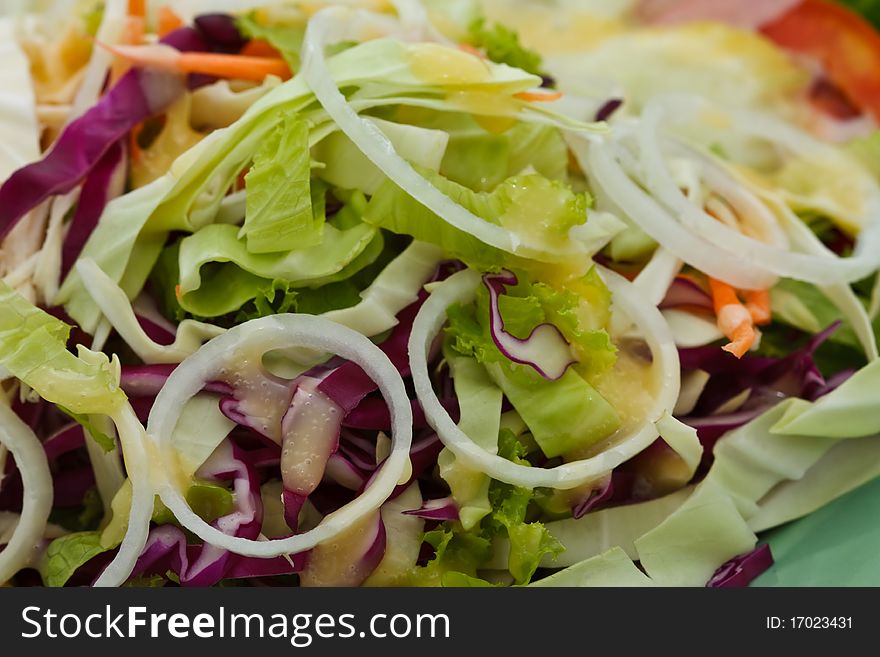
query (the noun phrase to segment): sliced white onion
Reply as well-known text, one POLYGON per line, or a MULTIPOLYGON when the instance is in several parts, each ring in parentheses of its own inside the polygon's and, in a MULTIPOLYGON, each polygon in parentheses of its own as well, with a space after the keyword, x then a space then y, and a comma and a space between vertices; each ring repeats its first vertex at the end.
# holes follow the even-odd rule
POLYGON ((132 496, 126 533, 114 559, 108 565, 94 583, 95 587, 118 587, 125 583, 131 574, 148 538, 154 503, 155 489, 150 479, 150 471, 155 468, 155 460, 149 457, 145 432, 143 427, 129 404, 125 403, 113 418, 121 441, 129 478, 132 486, 132 496))
MULTIPOLYGON (((686 120, 694 116, 699 109, 706 107, 705 101, 683 97, 666 97, 649 102, 642 115, 639 131, 639 146, 644 180, 650 192, 666 206, 679 220, 681 224, 718 248, 739 256, 745 266, 778 276, 819 284, 859 280, 877 269, 880 264, 880 255, 877 251, 855 255, 851 258, 819 257, 775 247, 745 235, 719 221, 688 200, 675 183, 661 148, 658 132, 665 116, 675 115, 676 120, 686 120)), ((774 125, 779 134, 769 135, 749 124, 738 122, 737 128, 744 132, 788 145, 793 141, 792 128, 774 125)), ((873 218, 866 227, 866 237, 870 237, 877 222, 873 218)), ((821 154, 821 150, 816 150, 813 155, 821 154)), ((711 275, 712 270, 703 270, 711 275)), ((632 217, 638 222, 640 217, 632 217)))
POLYGON ((634 280, 633 285, 644 295, 646 302, 650 303, 658 307, 665 297, 670 287, 682 268, 683 262, 673 254, 663 247, 658 247, 651 259, 634 280))
POLYGON ((614 439, 614 444, 598 456, 549 468, 523 466, 486 451, 472 441, 455 423, 440 403, 431 383, 426 357, 437 335, 446 321, 447 308, 456 303, 472 302, 481 278, 477 273, 467 270, 457 273, 436 287, 416 317, 409 343, 409 357, 415 389, 430 424, 437 432, 441 440, 465 465, 506 483, 526 487, 573 488, 604 474, 649 446, 660 435, 653 423, 674 409, 679 391, 679 358, 670 332, 658 309, 646 301, 630 283, 610 270, 600 268, 600 273, 612 293, 615 312, 623 313, 640 327, 653 356, 652 375, 657 395, 644 423, 626 435, 614 439))
MULTIPOLYGON (((104 48, 94 47, 92 51, 84 76, 74 100, 73 106, 68 118, 68 122, 75 120, 96 103, 104 87, 109 69, 114 60, 114 55, 104 48)), ((125 31, 127 11, 127 4, 125 0, 107 0, 104 4, 101 23, 95 36, 96 41, 106 44, 116 44, 122 41, 125 31)))
POLYGON ((698 269, 741 289, 769 289, 778 278, 764 269, 752 267, 741 258, 717 247, 688 230, 675 219, 653 198, 628 176, 618 161, 614 143, 595 140, 591 143, 576 135, 567 134, 566 138, 581 167, 609 199, 631 220, 653 239, 678 258, 698 269))
POLYGON ((207 340, 223 333, 225 330, 210 324, 188 320, 182 321, 177 329, 174 343, 170 345, 159 345, 150 338, 139 324, 126 294, 91 258, 81 258, 76 263, 76 269, 87 291, 117 332, 143 362, 150 364, 174 364, 179 363, 194 352, 207 340))
POLYGON ((388 498, 409 466, 409 451, 412 440, 412 410, 402 379, 386 355, 374 344, 361 334, 320 317, 288 314, 268 317, 242 324, 209 342, 175 369, 157 397, 149 418, 148 435, 161 459, 157 492, 182 525, 210 544, 246 556, 266 557, 303 552, 335 537, 376 509, 388 498), (194 513, 173 481, 178 466, 173 441, 173 430, 186 402, 203 389, 205 381, 220 379, 226 363, 257 357, 269 351, 293 347, 304 347, 338 355, 358 364, 377 384, 390 410, 392 419, 392 452, 371 483, 358 498, 323 519, 317 527, 305 533, 283 539, 255 541, 228 535, 211 526, 194 513))
POLYGON ((671 308, 661 311, 669 326, 677 346, 681 348, 691 348, 705 346, 724 338, 716 322, 706 317, 678 309, 671 308))
POLYGON ((29 563, 45 532, 53 500, 53 483, 46 455, 39 440, 30 428, 4 402, 0 400, 0 442, 13 454, 17 468, 21 474, 24 493, 21 517, 6 545, 0 552, 0 584, 4 583, 29 563))

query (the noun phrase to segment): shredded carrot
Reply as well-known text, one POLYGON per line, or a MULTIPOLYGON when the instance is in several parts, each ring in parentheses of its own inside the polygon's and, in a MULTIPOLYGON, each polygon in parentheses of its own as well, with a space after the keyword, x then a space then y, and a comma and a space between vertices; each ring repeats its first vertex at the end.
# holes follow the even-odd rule
POLYGON ((282 59, 223 54, 203 53, 194 53, 188 52, 181 54, 177 61, 177 67, 181 72, 206 74, 224 78, 261 81, 271 74, 284 79, 289 79, 292 74, 286 62, 282 59))
POLYGON ((180 284, 179 284, 175 286, 175 295, 178 301, 180 301, 182 297, 182 289, 180 284))
POLYGON ((143 123, 138 123, 131 131, 129 137, 130 156, 133 162, 138 163, 142 160, 142 150, 139 143, 139 136, 143 129, 143 123))
POLYGON ((750 312, 739 300, 736 290, 731 286, 715 279, 709 278, 710 289, 719 329, 731 342, 722 348, 740 358, 748 352, 754 344, 758 335, 750 312))
POLYGON ((281 53, 269 43, 267 41, 259 39, 251 39, 239 53, 244 56, 271 58, 281 58, 281 53))
POLYGON ((285 61, 281 59, 198 52, 179 52, 168 46, 160 45, 138 46, 114 46, 95 40, 100 46, 137 66, 147 67, 184 73, 193 73, 209 75, 221 78, 261 81, 271 74, 285 79, 290 78, 292 74, 285 61))
POLYGON ((513 95, 517 99, 529 102, 553 102, 562 98, 563 94, 557 91, 550 91, 548 92, 521 92, 513 95))
POLYGON ((128 0, 128 16, 140 17, 142 18, 146 16, 146 0, 128 0))
POLYGON ((754 325, 761 326, 769 324, 772 318, 771 311, 769 291, 765 290, 745 291, 746 307, 750 312, 754 325))
POLYGON ((177 13, 168 5, 163 5, 158 12, 158 36, 163 37, 184 25, 183 21, 177 13))

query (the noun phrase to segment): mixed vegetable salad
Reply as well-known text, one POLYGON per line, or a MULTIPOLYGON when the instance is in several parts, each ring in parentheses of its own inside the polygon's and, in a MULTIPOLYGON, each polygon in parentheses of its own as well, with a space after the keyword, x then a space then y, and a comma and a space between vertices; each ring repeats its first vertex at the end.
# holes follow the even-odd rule
POLYGON ((832 1, 582 0, 404 0, 184 2, 81 0, 0 19, 0 551, 0 583, 56 586, 743 586, 773 564, 760 532, 812 512, 880 473, 880 284, 880 37, 868 21, 880 15, 871 2, 851 3, 868 18, 832 1))

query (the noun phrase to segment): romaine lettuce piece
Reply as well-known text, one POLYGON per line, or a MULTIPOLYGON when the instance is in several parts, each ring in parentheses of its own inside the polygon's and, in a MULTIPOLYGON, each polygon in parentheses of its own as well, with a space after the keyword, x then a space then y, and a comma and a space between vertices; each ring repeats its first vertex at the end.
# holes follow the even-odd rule
POLYGON ((119 363, 116 357, 111 360, 104 354, 96 354, 79 345, 80 355, 88 355, 88 359, 78 358, 65 348, 70 327, 34 306, 0 281, 0 307, 4 308, 0 316, 0 365, 13 375, 26 383, 46 400, 59 405, 76 414, 98 414, 113 415, 127 400, 119 385, 119 363))
POLYGON ((293 115, 285 115, 275 130, 261 142, 254 156, 252 167, 245 178, 247 195, 245 221, 238 237, 246 237, 247 250, 254 255, 294 251, 320 245, 323 237, 324 219, 323 213, 313 213, 309 143, 309 124, 293 115))

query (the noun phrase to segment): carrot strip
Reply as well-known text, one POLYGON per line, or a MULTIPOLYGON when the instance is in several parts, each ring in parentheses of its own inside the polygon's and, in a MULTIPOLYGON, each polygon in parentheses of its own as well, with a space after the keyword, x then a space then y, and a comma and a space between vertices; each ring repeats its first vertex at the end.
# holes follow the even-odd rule
POLYGON ((251 39, 242 49, 240 53, 243 56, 273 58, 281 58, 281 53, 268 42, 260 39, 251 39))
POLYGON ((563 93, 556 91, 551 91, 549 92, 521 92, 513 95, 517 99, 529 102, 553 102, 563 98, 563 93))
POLYGON ((184 25, 183 20, 174 11, 169 5, 163 5, 158 12, 158 36, 163 37, 184 25))
POLYGON ((731 341, 730 343, 721 348, 739 358, 742 358, 752 347, 757 337, 757 332, 753 325, 749 323, 743 323, 735 330, 731 336, 728 336, 731 341))
POLYGON ((772 318, 769 291, 765 290, 745 291, 746 307, 750 313, 754 324, 760 326, 769 324, 772 318))
POLYGON ((188 73, 199 73, 224 78, 261 81, 271 74, 284 79, 289 79, 292 74, 285 60, 235 55, 204 53, 188 53, 180 54, 176 64, 180 71, 188 73))
POLYGON ((128 15, 131 16, 144 18, 146 15, 146 0, 128 0, 128 15))
POLYGON ((130 155, 133 162, 138 163, 142 160, 143 155, 139 142, 139 136, 143 129, 143 123, 140 123, 131 130, 129 137, 130 155))
POLYGON ((751 313, 740 301, 734 288, 727 284, 710 277, 709 284, 718 326, 721 331, 731 342, 722 348, 740 358, 751 349, 758 335, 754 325, 751 313))
POLYGON ((155 68, 183 73, 199 73, 224 78, 261 81, 269 75, 275 75, 284 79, 290 78, 292 73, 284 60, 259 57, 251 57, 239 55, 193 52, 182 53, 168 46, 162 45, 138 46, 113 46, 96 41, 100 45, 119 57, 123 58, 138 66, 155 68))

